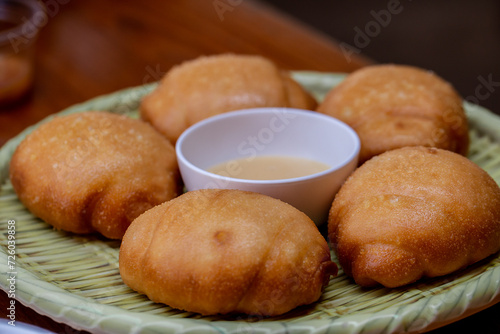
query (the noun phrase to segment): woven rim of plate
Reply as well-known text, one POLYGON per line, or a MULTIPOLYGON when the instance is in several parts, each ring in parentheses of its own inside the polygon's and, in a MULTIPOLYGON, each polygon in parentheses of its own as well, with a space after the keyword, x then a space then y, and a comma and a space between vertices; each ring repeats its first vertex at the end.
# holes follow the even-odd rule
MULTIPOLYGON (((120 279, 117 262, 119 242, 94 237, 79 236, 57 231, 31 215, 19 202, 8 181, 8 163, 13 152, 21 140, 39 124, 29 128, 6 144, 0 151, 0 245, 0 288, 9 292, 9 266, 7 254, 7 220, 16 220, 16 299, 32 309, 77 329, 100 333, 180 333, 193 332, 216 333, 328 333, 360 333, 366 331, 373 333, 420 332, 454 321, 500 300, 500 254, 496 254, 470 267, 447 276, 418 282, 408 287, 396 289, 362 289, 340 272, 330 283, 317 303, 299 308, 279 317, 265 318, 242 316, 206 317, 173 309, 161 304, 156 304, 126 287, 120 279)), ((465 104, 471 130, 471 144, 469 158, 481 166, 500 184, 500 118, 479 106, 465 104)), ((107 110, 136 117, 141 97, 151 91, 156 85, 151 84, 124 90, 87 101, 64 110, 57 115, 90 110, 107 110)), ((307 72, 293 72, 295 79, 321 100, 326 92, 344 78, 345 74, 307 72)))

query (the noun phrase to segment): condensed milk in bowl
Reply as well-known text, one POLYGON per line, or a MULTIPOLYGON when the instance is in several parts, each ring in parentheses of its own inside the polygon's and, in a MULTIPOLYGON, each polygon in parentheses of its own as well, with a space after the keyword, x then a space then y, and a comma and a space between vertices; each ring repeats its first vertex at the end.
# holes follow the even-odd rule
POLYGON ((224 113, 198 122, 182 133, 175 146, 181 174, 187 191, 210 188, 237 189, 261 193, 279 199, 292 205, 309 216, 318 226, 326 222, 329 209, 336 194, 343 183, 356 167, 360 148, 360 141, 354 130, 344 123, 332 117, 312 111, 289 108, 255 108, 224 113))

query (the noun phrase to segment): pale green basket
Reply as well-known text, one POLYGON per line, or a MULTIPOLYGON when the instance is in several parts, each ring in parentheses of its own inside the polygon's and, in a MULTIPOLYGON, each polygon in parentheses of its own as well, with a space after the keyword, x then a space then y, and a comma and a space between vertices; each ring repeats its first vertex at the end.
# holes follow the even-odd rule
MULTIPOLYGON (((279 317, 263 318, 244 316, 203 317, 197 314, 184 312, 151 302, 148 298, 133 291, 123 284, 118 269, 119 242, 97 237, 80 236, 55 230, 29 213, 18 200, 8 180, 8 167, 11 156, 17 145, 34 128, 31 127, 7 143, 0 151, 0 287, 8 291, 7 234, 7 221, 11 219, 16 221, 16 299, 36 311, 75 328, 97 333, 374 333, 422 332, 454 321, 500 301, 500 254, 496 254, 466 269, 438 279, 425 280, 403 288, 393 289, 378 288, 365 290, 355 284, 340 271, 339 275, 331 280, 322 297, 317 303, 299 308, 279 317)), ((481 166, 500 184, 500 118, 478 106, 467 104, 466 109, 470 124, 471 145, 469 158, 481 166)), ((154 84, 124 90, 94 99, 67 109, 61 113, 80 112, 86 110, 107 110, 136 117, 141 97, 154 88, 154 84)), ((345 75, 311 72, 295 72, 293 76, 319 99, 332 87, 343 79, 345 75)))

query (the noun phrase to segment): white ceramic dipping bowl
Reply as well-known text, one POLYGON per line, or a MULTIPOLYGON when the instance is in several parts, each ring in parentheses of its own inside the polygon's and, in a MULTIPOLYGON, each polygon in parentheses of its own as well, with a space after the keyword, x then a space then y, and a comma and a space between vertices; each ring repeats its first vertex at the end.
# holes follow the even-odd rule
POLYGON ((279 199, 292 205, 309 216, 318 226, 327 221, 328 213, 335 195, 345 180, 357 166, 360 144, 357 134, 346 124, 334 118, 316 112, 289 108, 254 108, 224 113, 198 122, 182 133, 176 144, 176 152, 182 178, 188 191, 210 188, 237 189, 261 193, 279 199), (327 164, 330 168, 322 172, 301 177, 275 180, 249 180, 232 177, 233 171, 228 169, 226 177, 206 171, 212 166, 236 159, 251 159, 260 155, 289 156, 314 160, 327 164))

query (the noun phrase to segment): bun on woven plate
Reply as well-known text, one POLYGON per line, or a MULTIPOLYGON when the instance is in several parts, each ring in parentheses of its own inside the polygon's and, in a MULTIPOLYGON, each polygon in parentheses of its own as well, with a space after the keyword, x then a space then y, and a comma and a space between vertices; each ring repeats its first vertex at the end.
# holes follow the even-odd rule
POLYGON ((16 193, 21 201, 31 212, 56 228, 76 233, 85 233, 98 232, 109 238, 120 239, 133 219, 148 209, 178 195, 180 188, 180 180, 175 152, 172 144, 145 122, 106 112, 83 112, 64 116, 58 116, 38 127, 22 141, 14 153, 10 165, 10 178, 16 193))
POLYGON ((261 194, 236 190, 206 189, 188 192, 170 201, 149 210, 135 220, 127 231, 122 242, 119 259, 120 272, 124 282, 133 289, 148 296, 153 301, 163 303, 175 308, 207 315, 214 314, 241 313, 273 316, 284 313, 298 306, 315 302, 320 296, 331 275, 336 275, 337 266, 331 261, 329 247, 315 225, 304 213, 281 201, 261 194))
POLYGON ((291 77, 287 71, 281 70, 269 60, 261 56, 227 54, 200 57, 183 63, 174 67, 167 73, 153 92, 143 98, 140 108, 142 118, 149 122, 171 141, 175 142, 182 132, 190 126, 203 119, 222 113, 240 109, 262 107, 288 107, 311 110, 315 109, 317 105, 316 100, 295 81, 291 77))
POLYGON ((500 250, 500 189, 494 180, 483 170, 465 157, 446 150, 421 147, 407 147, 386 152, 369 160, 355 171, 341 188, 332 205, 328 223, 329 237, 344 271, 363 287, 381 284, 387 287, 397 287, 411 283, 423 277, 434 277, 448 274, 483 259, 500 250))
POLYGON ((373 65, 358 70, 347 76, 345 80, 331 90, 319 106, 318 111, 337 118, 351 126, 358 134, 361 141, 360 164, 374 156, 392 149, 408 146, 421 146, 443 148, 466 156, 469 142, 467 119, 462 104, 462 100, 451 85, 433 73, 419 68, 401 65, 373 65))

